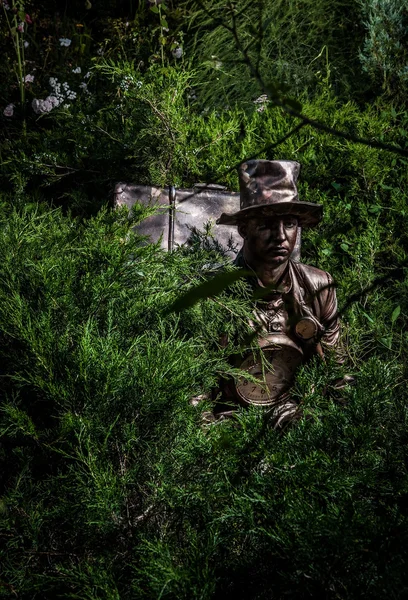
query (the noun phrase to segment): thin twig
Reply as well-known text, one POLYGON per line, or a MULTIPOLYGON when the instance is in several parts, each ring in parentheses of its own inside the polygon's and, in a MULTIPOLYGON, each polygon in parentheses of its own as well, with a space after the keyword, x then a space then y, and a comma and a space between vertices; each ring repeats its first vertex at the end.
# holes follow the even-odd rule
POLYGON ((272 85, 266 85, 259 71, 259 60, 257 65, 254 65, 248 53, 248 46, 244 47, 238 33, 236 17, 232 3, 229 3, 231 14, 231 26, 227 24, 221 19, 217 19, 213 17, 203 3, 199 0, 198 3, 202 9, 213 21, 215 25, 220 25, 232 35, 238 50, 242 55, 244 64, 246 64, 255 80, 257 81, 263 93, 272 95, 271 102, 276 106, 281 108, 288 114, 301 120, 304 125, 309 125, 316 129, 344 139, 352 142, 383 150, 389 151, 404 156, 408 156, 408 151, 394 145, 364 138, 342 131, 336 129, 314 119, 308 117, 288 104, 287 99, 280 97, 279 89, 272 85))

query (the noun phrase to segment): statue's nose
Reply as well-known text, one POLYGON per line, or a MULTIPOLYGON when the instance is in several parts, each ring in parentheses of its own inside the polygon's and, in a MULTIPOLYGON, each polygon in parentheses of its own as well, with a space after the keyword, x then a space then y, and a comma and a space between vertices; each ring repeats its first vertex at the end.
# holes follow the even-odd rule
POLYGON ((281 242, 285 240, 285 233, 284 226, 282 221, 278 221, 271 229, 270 238, 278 242, 281 242))

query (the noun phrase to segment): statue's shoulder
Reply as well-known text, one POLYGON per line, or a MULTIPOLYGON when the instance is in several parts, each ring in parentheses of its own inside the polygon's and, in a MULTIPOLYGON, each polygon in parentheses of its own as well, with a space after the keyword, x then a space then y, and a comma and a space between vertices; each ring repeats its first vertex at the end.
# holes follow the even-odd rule
POLYGON ((318 268, 313 266, 298 262, 292 262, 292 266, 296 274, 306 283, 309 290, 316 290, 326 286, 331 283, 333 280, 329 273, 318 268))

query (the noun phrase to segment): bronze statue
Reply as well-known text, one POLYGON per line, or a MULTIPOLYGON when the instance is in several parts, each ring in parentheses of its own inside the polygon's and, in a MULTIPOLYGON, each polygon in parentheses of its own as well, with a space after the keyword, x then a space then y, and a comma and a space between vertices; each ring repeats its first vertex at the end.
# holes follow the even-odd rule
POLYGON ((252 272, 248 280, 259 299, 255 302, 253 326, 258 328, 258 350, 240 358, 235 365, 253 376, 257 380, 242 378, 237 381, 222 381, 214 396, 221 398, 214 411, 214 418, 233 415, 230 404, 236 403, 246 406, 253 404, 265 407, 270 413, 273 426, 279 428, 299 417, 300 412, 298 404, 289 394, 297 367, 314 355, 324 356, 325 349, 338 347, 340 328, 337 309, 336 293, 329 274, 317 268, 292 260, 291 255, 295 247, 298 227, 306 228, 316 226, 322 218, 322 205, 299 201, 296 184, 300 169, 299 163, 292 161, 249 160, 239 167, 240 195, 240 210, 232 214, 223 213, 216 223, 237 227, 244 243, 235 261, 236 265, 252 272))

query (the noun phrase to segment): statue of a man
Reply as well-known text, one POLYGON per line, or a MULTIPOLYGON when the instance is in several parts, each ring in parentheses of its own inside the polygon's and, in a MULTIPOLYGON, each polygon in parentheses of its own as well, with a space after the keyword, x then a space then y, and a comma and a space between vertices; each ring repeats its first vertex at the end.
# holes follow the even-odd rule
POLYGON ((337 314, 337 300, 331 277, 328 273, 314 267, 294 261, 291 257, 296 244, 298 227, 306 228, 316 226, 322 218, 322 205, 299 201, 296 184, 300 168, 299 162, 290 161, 249 160, 239 167, 240 195, 240 210, 233 214, 223 213, 216 223, 225 225, 236 226, 244 242, 234 264, 254 273, 248 280, 258 298, 254 310, 254 324, 257 328, 259 351, 251 352, 239 360, 236 365, 253 377, 221 382, 217 395, 230 406, 219 404, 215 411, 216 416, 231 414, 231 402, 246 405, 253 404, 263 406, 270 411, 272 424, 277 428, 297 418, 300 413, 298 404, 289 394, 297 367, 314 355, 324 356, 325 349, 337 347, 339 340, 340 326, 337 314))

